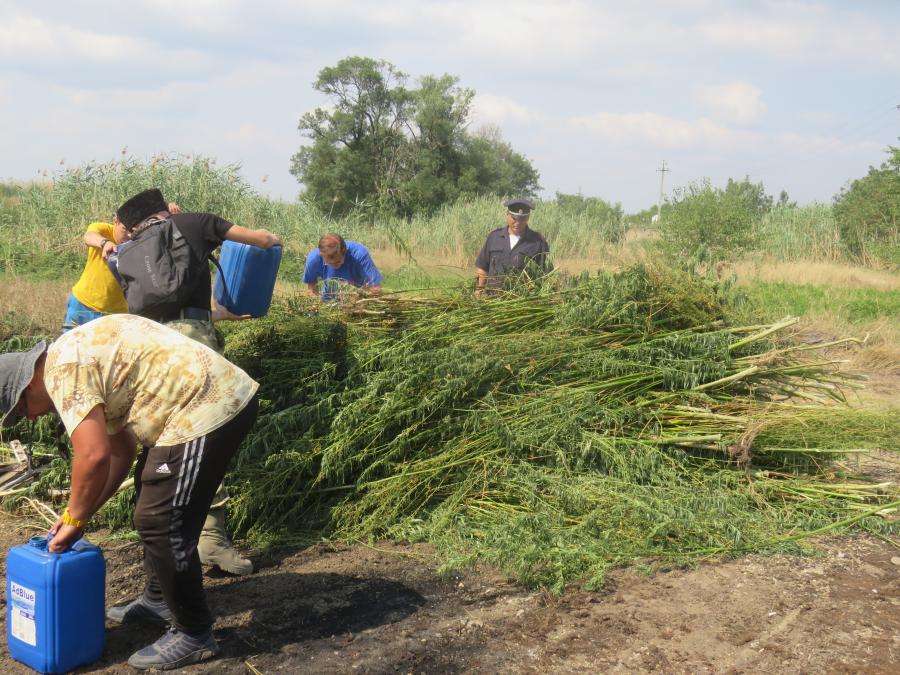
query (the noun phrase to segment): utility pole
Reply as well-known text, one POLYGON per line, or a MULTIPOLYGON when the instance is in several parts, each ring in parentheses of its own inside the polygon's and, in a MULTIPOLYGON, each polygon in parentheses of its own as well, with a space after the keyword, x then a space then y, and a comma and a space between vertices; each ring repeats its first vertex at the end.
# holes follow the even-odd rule
POLYGON ((661 206, 663 198, 663 191, 664 175, 667 171, 671 171, 667 167, 665 160, 662 160, 661 168, 657 169, 660 174, 659 192, 657 206, 657 225, 659 225, 661 218, 661 206))

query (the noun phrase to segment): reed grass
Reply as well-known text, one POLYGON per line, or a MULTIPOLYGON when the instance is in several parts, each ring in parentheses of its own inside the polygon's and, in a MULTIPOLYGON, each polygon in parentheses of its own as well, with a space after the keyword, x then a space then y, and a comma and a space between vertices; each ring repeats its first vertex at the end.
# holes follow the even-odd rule
POLYGON ((831 205, 815 203, 804 207, 790 206, 779 206, 772 209, 755 222, 753 227, 756 249, 777 260, 798 260, 837 261, 847 259, 846 252, 841 240, 840 229, 834 218, 831 205))
MULTIPOLYGON (((208 211, 247 227, 265 227, 281 234, 287 244, 280 278, 298 279, 306 254, 325 232, 335 231, 375 249, 395 251, 413 267, 419 256, 439 258, 448 266, 469 272, 488 232, 506 224, 499 198, 484 197, 449 204, 430 217, 372 219, 364 210, 336 220, 301 201, 286 202, 265 198, 245 182, 237 165, 220 165, 208 158, 172 154, 140 160, 125 155, 111 162, 95 162, 49 175, 44 182, 5 186, 0 205, 0 263, 6 271, 48 279, 74 279, 83 264, 82 234, 89 221, 109 221, 117 207, 130 196, 153 185, 162 189, 167 199, 178 202, 185 210, 208 211)), ((640 260, 653 241, 631 234, 617 208, 598 213, 574 208, 568 201, 549 200, 538 204, 530 224, 550 241, 552 255, 569 271, 594 271, 611 259, 640 260)), ((830 207, 818 204, 806 207, 782 207, 772 210, 753 226, 756 250, 778 260, 809 260, 832 261, 844 259, 830 207)))
MULTIPOLYGON (((505 224, 504 210, 498 198, 476 198, 445 207, 432 217, 418 217, 408 220, 389 218, 373 220, 365 211, 334 220, 302 201, 288 202, 272 200, 260 195, 242 179, 238 165, 221 166, 209 158, 162 154, 145 161, 123 156, 114 162, 90 163, 49 176, 49 182, 5 186, 10 196, 0 201, 0 261, 6 271, 46 278, 72 278, 82 267, 84 254, 81 235, 89 222, 111 220, 117 206, 134 194, 149 187, 159 187, 168 200, 177 202, 184 210, 211 212, 250 228, 263 227, 280 233, 287 245, 281 272, 282 278, 298 278, 307 252, 313 248, 322 234, 333 230, 370 247, 397 251, 411 262, 421 252, 440 257, 454 266, 471 266, 488 232, 505 224)), ((621 218, 606 216, 600 220, 589 212, 578 212, 552 201, 538 206, 531 224, 553 242, 554 253, 562 256, 598 254, 610 242, 618 242, 624 234, 621 218)))

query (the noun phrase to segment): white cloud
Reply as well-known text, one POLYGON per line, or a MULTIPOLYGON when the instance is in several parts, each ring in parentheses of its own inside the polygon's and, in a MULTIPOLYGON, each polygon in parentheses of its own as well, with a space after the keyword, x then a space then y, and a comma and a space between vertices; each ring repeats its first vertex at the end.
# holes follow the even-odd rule
POLYGON ((93 60, 110 60, 121 54, 127 53, 133 46, 132 40, 128 38, 86 32, 60 25, 54 25, 34 16, 16 16, 4 22, 0 27, 0 47, 7 58, 15 57, 60 58, 67 54, 87 57, 93 60))
POLYGON ((758 155, 762 147, 770 149, 768 154, 797 156, 830 155, 835 156, 857 153, 875 153, 883 147, 877 143, 869 141, 850 143, 826 135, 780 132, 772 134, 729 127, 709 119, 682 120, 650 112, 604 113, 570 118, 567 123, 574 129, 587 132, 597 141, 618 145, 651 146, 665 149, 720 152, 726 150, 758 155))
POLYGON ((751 19, 747 17, 729 16, 715 21, 700 23, 697 27, 699 33, 715 45, 733 48, 747 48, 755 50, 782 53, 799 53, 808 48, 813 42, 814 29, 811 24, 801 25, 792 25, 782 19, 774 22, 766 19, 751 19))
POLYGON ((840 116, 836 111, 830 110, 807 110, 798 112, 797 116, 799 120, 807 125, 812 125, 816 127, 827 128, 832 128, 838 126, 840 120, 840 116))
POLYGON ((519 2, 505 0, 488 2, 432 3, 420 11, 426 26, 440 26, 442 34, 452 35, 456 50, 467 53, 485 54, 500 62, 545 66, 587 58, 596 51, 609 24, 599 19, 598 10, 589 3, 570 0, 519 2))
POLYGON ((472 106, 472 117, 474 122, 478 124, 496 124, 500 125, 509 122, 524 124, 536 119, 536 114, 526 107, 507 97, 485 94, 475 96, 472 106))
POLYGON ((762 100, 762 91, 753 85, 746 82, 733 82, 722 85, 702 85, 695 87, 694 94, 695 100, 719 117, 731 122, 746 124, 757 122, 766 111, 766 107, 762 100))
MULTIPOLYGON (((155 14, 170 16, 179 29, 190 28, 206 33, 221 33, 234 31, 239 29, 241 25, 239 13, 240 3, 234 0, 141 0, 137 4, 155 14)), ((131 7, 131 13, 137 8, 131 7)))
POLYGON ((712 147, 719 148, 750 144, 759 134, 731 129, 709 119, 689 120, 681 120, 652 112, 604 113, 569 118, 569 124, 576 129, 586 131, 597 139, 618 144, 649 144, 664 148, 691 148, 712 147))
POLYGON ((833 137, 817 135, 807 135, 789 132, 774 135, 774 141, 781 150, 803 156, 816 155, 825 155, 838 156, 850 154, 869 153, 876 153, 884 148, 877 143, 866 141, 853 143, 849 143, 833 137))
POLYGON ((32 61, 55 62, 70 64, 85 61, 97 63, 139 63, 186 66, 209 64, 209 58, 198 51, 158 44, 143 38, 84 30, 60 23, 53 23, 35 16, 21 14, 7 18, 0 26, 0 56, 8 61, 28 62, 32 61))
POLYGON ((815 63, 846 61, 877 64, 890 68, 900 67, 900 46, 890 25, 879 23, 877 19, 850 11, 838 12, 827 6, 804 3, 792 5, 771 5, 778 10, 762 14, 735 13, 710 21, 701 21, 696 28, 699 36, 714 46, 733 52, 739 50, 763 53, 778 59, 792 59, 815 63))
POLYGON ((252 123, 244 123, 235 128, 227 129, 223 132, 221 137, 225 140, 237 145, 246 147, 273 146, 277 145, 280 137, 271 130, 252 123))
POLYGON ((235 69, 201 82, 183 81, 162 82, 152 89, 141 89, 122 87, 90 89, 62 86, 51 86, 50 90, 59 93, 68 105, 97 112, 123 116, 173 110, 173 106, 182 105, 191 110, 196 110, 203 106, 203 96, 227 96, 230 92, 235 98, 250 91, 258 92, 266 87, 280 86, 284 81, 294 81, 297 72, 290 66, 265 62, 249 62, 241 65, 235 69), (115 101, 114 109, 110 108, 109 101, 115 101))
POLYGON ((612 77, 624 80, 647 81, 657 81, 675 78, 679 75, 673 64, 652 60, 651 58, 638 57, 627 59, 623 61, 614 61, 604 66, 605 73, 612 77))

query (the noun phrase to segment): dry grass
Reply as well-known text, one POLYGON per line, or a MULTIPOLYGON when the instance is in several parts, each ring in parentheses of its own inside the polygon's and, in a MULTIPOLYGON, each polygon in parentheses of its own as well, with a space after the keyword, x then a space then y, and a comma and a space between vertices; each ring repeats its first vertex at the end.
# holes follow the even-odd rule
POLYGON ((584 257, 572 258, 555 258, 554 263, 557 270, 570 274, 579 274, 585 272, 594 273, 600 270, 614 271, 619 270, 647 259, 646 249, 639 246, 630 246, 627 242, 624 246, 607 246, 584 257))
MULTIPOLYGON (((900 345, 896 342, 874 340, 865 344, 854 357, 851 362, 858 369, 890 376, 900 376, 900 345)), ((896 402, 900 405, 900 397, 896 402)))
POLYGON ((658 230, 635 228, 631 228, 626 232, 625 239, 626 245, 630 243, 638 243, 650 241, 656 241, 662 238, 658 230))
MULTIPOLYGON (((801 261, 788 263, 769 260, 750 260, 726 266, 724 273, 734 271, 740 284, 749 284, 755 281, 824 285, 854 288, 869 288, 881 291, 900 290, 900 272, 855 266, 840 263, 801 261)), ((659 237, 654 230, 629 230, 623 245, 596 243, 585 248, 578 257, 553 255, 554 265, 559 271, 571 274, 619 269, 647 259, 648 254, 645 242, 659 237)), ((474 256, 468 255, 461 244, 454 249, 438 254, 415 253, 415 263, 425 274, 436 277, 458 277, 466 280, 475 276, 474 256)), ((369 252, 382 274, 389 275, 409 266, 411 261, 406 254, 392 247, 371 246, 369 252)), ((288 255, 298 252, 289 250, 288 255)))
POLYGON ((66 311, 66 301, 72 285, 72 281, 38 281, 12 276, 7 276, 0 280, 0 316, 12 315, 19 324, 30 326, 41 332, 54 333, 60 330, 66 311))
MULTIPOLYGON (((436 255, 415 253, 415 261, 425 273, 439 276, 458 275, 466 278, 474 274, 474 260, 465 254, 461 246, 454 251, 450 251, 443 255, 436 255)), ((382 273, 391 273, 409 265, 410 261, 407 255, 392 248, 373 248, 370 252, 376 265, 382 273)))
MULTIPOLYGON (((863 340, 866 347, 879 347, 883 345, 895 345, 900 350, 900 323, 895 319, 882 317, 876 320, 857 323, 852 326, 853 336, 863 340)), ((845 318, 826 312, 806 313, 803 323, 803 330, 822 337, 824 341, 846 337, 849 329, 845 318)), ((891 365, 900 369, 900 359, 898 362, 891 365)))
POLYGON ((790 262, 756 261, 745 261, 734 264, 733 268, 740 283, 749 283, 753 281, 801 283, 811 283, 819 285, 830 285, 857 288, 869 288, 881 291, 888 291, 900 289, 900 274, 894 271, 855 266, 843 263, 802 261, 790 262))
POLYGON ((850 344, 826 350, 827 357, 845 362, 842 369, 863 375, 867 378, 865 388, 856 392, 856 397, 863 403, 879 406, 900 407, 900 323, 886 319, 858 324, 849 332, 846 322, 837 316, 824 314, 806 315, 797 336, 804 341, 824 343, 847 337, 855 337, 862 340, 862 344, 850 344))
MULTIPOLYGON (((864 331, 860 337, 865 341, 852 355, 850 361, 850 366, 858 370, 890 377, 900 377, 900 324, 896 321, 883 320, 864 324, 860 328, 864 331)), ((897 391, 898 399, 894 402, 900 405, 900 391, 897 391)))

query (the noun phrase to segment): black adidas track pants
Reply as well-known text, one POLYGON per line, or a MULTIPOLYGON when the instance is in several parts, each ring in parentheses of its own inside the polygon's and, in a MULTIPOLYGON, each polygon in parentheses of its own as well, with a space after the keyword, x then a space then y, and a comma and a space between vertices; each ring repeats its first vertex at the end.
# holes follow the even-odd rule
POLYGON ((144 566, 147 578, 145 597, 154 602, 165 602, 174 615, 176 627, 191 635, 204 634, 211 629, 213 622, 202 585, 202 569, 197 548, 198 539, 215 493, 223 479, 230 460, 255 422, 259 400, 254 396, 241 412, 225 425, 204 436, 180 445, 145 448, 139 457, 135 472, 137 502, 134 514, 134 524, 144 544, 144 566))

